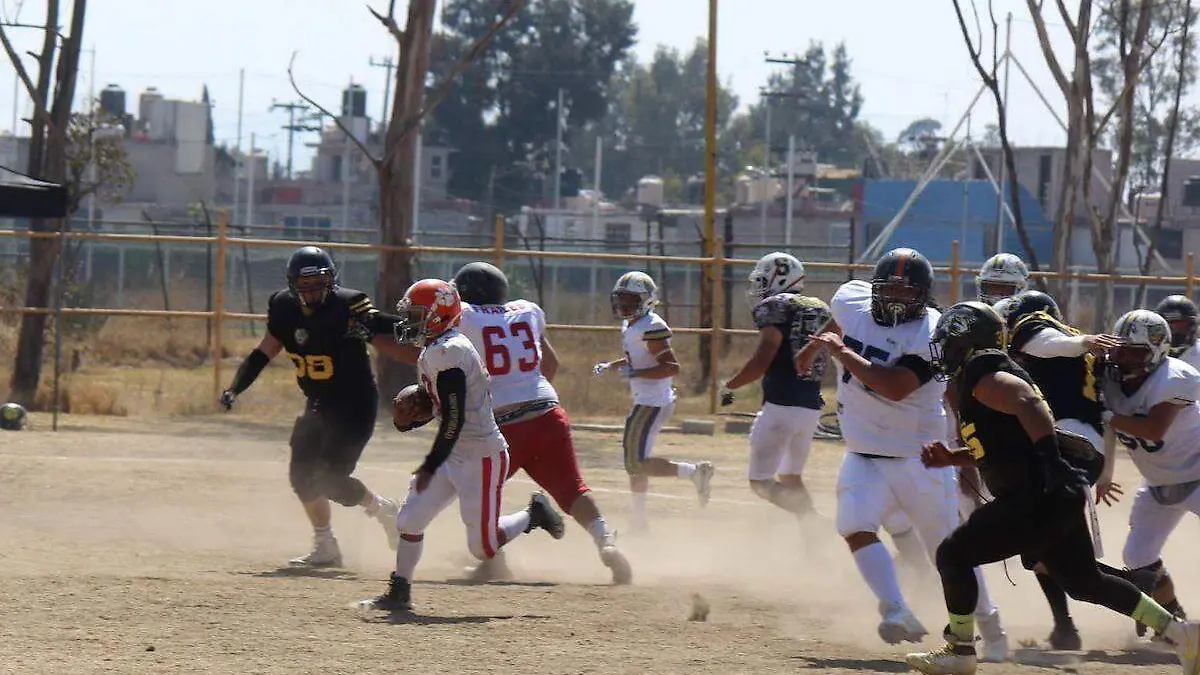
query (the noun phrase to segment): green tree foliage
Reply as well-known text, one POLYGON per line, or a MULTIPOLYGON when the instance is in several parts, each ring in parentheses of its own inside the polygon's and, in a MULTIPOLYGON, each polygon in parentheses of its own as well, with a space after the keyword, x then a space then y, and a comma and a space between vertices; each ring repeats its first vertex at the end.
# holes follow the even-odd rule
MULTIPOLYGON (((1099 91, 1111 103, 1120 95, 1124 82, 1119 54, 1123 22, 1126 34, 1132 33, 1141 2, 1152 2, 1149 38, 1157 50, 1144 69, 1134 91, 1133 116, 1133 136, 1129 185, 1131 191, 1156 190, 1165 164, 1165 146, 1176 86, 1181 84, 1185 100, 1194 87, 1197 76, 1197 55, 1195 33, 1198 12, 1193 9, 1184 17, 1184 2, 1153 0, 1104 0, 1100 5, 1093 33, 1094 53, 1092 65, 1099 91), (1185 21, 1192 28, 1184 46, 1182 26, 1185 21), (1185 53, 1184 66, 1181 72, 1178 53, 1185 53)), ((1186 105, 1180 111, 1174 154, 1184 154, 1200 146, 1200 109, 1186 105)))
MULTIPOLYGON (((631 0, 530 0, 511 27, 497 35, 491 48, 463 77, 453 93, 435 110, 427 132, 435 142, 445 143, 456 150, 451 163, 451 192, 455 195, 511 207, 541 196, 536 179, 553 165, 559 88, 564 89, 565 109, 570 128, 579 128, 606 115, 609 108, 609 83, 635 41, 636 33, 631 0)), ((471 44, 488 30, 495 8, 495 0, 447 0, 442 18, 443 32, 436 37, 430 71, 435 78, 444 75, 471 44)))
MULTIPOLYGON (((682 200, 685 179, 704 172, 707 43, 699 39, 687 54, 660 46, 650 63, 642 64, 630 59, 613 79, 609 89, 612 95, 607 114, 578 135, 568 155, 571 165, 581 169, 590 176, 597 136, 603 140, 603 192, 619 197, 635 185, 641 177, 652 174, 664 177, 667 199, 673 201, 682 200)), ((737 98, 726 85, 718 88, 718 134, 726 128, 737 105, 737 98)), ((726 173, 737 168, 724 163, 720 168, 726 173)), ((721 151, 718 157, 729 158, 734 155, 721 151)))

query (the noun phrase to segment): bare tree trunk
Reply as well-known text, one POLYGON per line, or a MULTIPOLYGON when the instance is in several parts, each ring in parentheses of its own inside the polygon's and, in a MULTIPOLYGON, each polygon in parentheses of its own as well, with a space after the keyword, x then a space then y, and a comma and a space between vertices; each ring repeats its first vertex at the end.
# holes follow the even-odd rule
MULTIPOLYGON (((87 0, 75 0, 69 35, 64 39, 55 75, 54 95, 48 119, 36 113, 31 138, 30 167, 32 175, 53 182, 62 182, 66 176, 66 148, 67 132, 75 91, 87 0)), ((12 400, 29 408, 34 402, 39 384, 48 315, 43 314, 27 314, 22 317, 10 386, 12 400)), ((61 252, 59 239, 34 238, 30 240, 30 270, 25 301, 25 307, 49 307, 56 263, 61 252)), ((38 90, 33 94, 41 101, 43 110, 49 94, 51 64, 54 54, 54 39, 57 34, 57 1, 48 3, 46 35, 39 61, 38 90)), ((69 218, 61 221, 32 220, 30 226, 32 231, 47 232, 53 222, 64 230, 69 228, 69 218)))
MULTIPOLYGON (((1172 108, 1169 118, 1164 150, 1165 160, 1160 182, 1159 200, 1157 205, 1154 224, 1151 232, 1150 243, 1144 259, 1141 263, 1140 272, 1144 276, 1149 274, 1163 224, 1170 183, 1170 174, 1177 132, 1182 96, 1186 79, 1181 75, 1177 77, 1172 108)), ((1186 0, 1182 17, 1182 23, 1178 54, 1178 73, 1186 73, 1187 60, 1192 47, 1189 37, 1192 12, 1192 0, 1186 0)), ((1139 284, 1137 303, 1140 308, 1147 305, 1147 285, 1144 281, 1139 284)))
MULTIPOLYGON (((385 143, 387 150, 384 161, 379 169, 381 243, 394 246, 407 245, 410 241, 418 214, 414 213, 415 176, 413 170, 420 131, 419 122, 406 132, 404 122, 417 118, 424 105, 436 0, 412 0, 409 5, 407 20, 399 47, 399 60, 392 112, 385 143)), ((412 253, 405 251, 385 251, 380 254, 379 275, 380 302, 386 307, 391 307, 400 299, 413 281, 412 253)), ((380 355, 377 360, 382 402, 415 378, 415 368, 380 355)))

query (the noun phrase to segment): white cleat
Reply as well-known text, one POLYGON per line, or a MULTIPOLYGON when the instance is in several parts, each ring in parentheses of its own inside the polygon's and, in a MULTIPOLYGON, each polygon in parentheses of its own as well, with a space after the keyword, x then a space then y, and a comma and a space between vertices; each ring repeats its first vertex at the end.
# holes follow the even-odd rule
POLYGON ((336 538, 331 537, 314 539, 314 548, 309 554, 290 560, 289 565, 293 567, 312 568, 341 567, 343 560, 336 538))
POLYGON ((1200 623, 1176 620, 1169 623, 1163 634, 1174 643, 1174 647, 1182 668, 1183 675, 1200 675, 1200 623))
POLYGON ((398 549, 399 533, 396 522, 396 518, 399 511, 399 505, 395 502, 391 500, 381 498, 379 509, 373 516, 380 524, 383 528, 388 542, 389 548, 394 551, 398 549))
POLYGON ((487 583, 493 581, 505 581, 512 580, 515 576, 508 565, 503 551, 497 551, 495 556, 489 559, 481 561, 474 567, 466 568, 465 580, 475 583, 487 583))
POLYGON ((977 660, 973 644, 969 642, 948 641, 940 649, 925 653, 911 653, 907 655, 905 661, 911 667, 927 675, 975 675, 977 668, 977 660))
POLYGON ((1005 662, 1008 658, 1008 636, 1001 626, 999 612, 995 611, 986 616, 976 617, 976 622, 982 641, 982 653, 978 655, 978 661, 994 663, 1005 662))
POLYGON ((615 537, 611 534, 606 536, 604 544, 600 548, 600 557, 604 565, 611 570, 614 584, 619 585, 627 585, 632 583, 632 568, 626 557, 618 549, 615 544, 615 537))
POLYGON ((709 461, 699 462, 696 466, 696 471, 691 478, 696 488, 700 506, 703 507, 707 505, 711 496, 711 482, 715 469, 714 465, 709 461))
POLYGON ((891 607, 881 606, 882 619, 878 626, 878 633, 881 639, 890 644, 899 644, 906 641, 916 643, 921 642, 928 632, 911 611, 902 602, 891 607))

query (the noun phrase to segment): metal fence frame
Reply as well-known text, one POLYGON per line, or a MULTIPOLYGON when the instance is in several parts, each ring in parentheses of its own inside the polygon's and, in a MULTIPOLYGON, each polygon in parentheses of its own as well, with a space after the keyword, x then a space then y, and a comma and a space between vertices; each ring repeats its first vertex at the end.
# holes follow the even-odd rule
MULTIPOLYGON (((39 232, 23 230, 0 230, 0 237, 69 240, 97 240, 114 242, 216 244, 213 311, 151 310, 108 308, 63 308, 59 299, 52 308, 25 307, 0 309, 0 313, 102 316, 132 316, 207 319, 212 327, 213 401, 222 390, 221 361, 223 326, 225 320, 265 321, 266 314, 224 311, 224 303, 227 249, 232 246, 277 247, 297 247, 312 244, 306 241, 228 236, 229 222, 227 210, 220 210, 215 235, 148 235, 95 232, 39 232)), ((476 248, 411 245, 391 245, 344 242, 319 242, 324 248, 370 252, 388 252, 470 254, 489 259, 499 267, 507 257, 655 262, 667 262, 711 268, 711 275, 702 275, 715 281, 712 296, 713 327, 673 327, 674 333, 710 335, 708 392, 710 413, 717 412, 719 383, 717 357, 719 340, 726 335, 756 335, 756 331, 723 327, 715 318, 723 315, 724 270, 728 267, 756 265, 757 259, 725 258, 723 237, 715 237, 712 257, 699 257, 518 249, 506 248, 504 219, 498 216, 494 225, 494 246, 476 248)), ((1189 297, 1195 288, 1194 253, 1188 252, 1185 276, 1135 275, 1108 275, 1092 273, 1034 272, 1033 277, 1099 282, 1112 281, 1184 286, 1189 297)), ((958 240, 952 242, 952 260, 948 267, 934 267, 936 272, 947 274, 950 281, 950 303, 957 302, 963 275, 974 273, 960 266, 958 240)), ((805 261, 806 268, 842 271, 872 270, 875 265, 862 263, 805 261)), ((549 324, 548 328, 555 331, 610 332, 620 329, 611 325, 549 324)), ((59 374, 55 369, 54 411, 57 415, 59 374)), ((56 347, 61 344, 60 321, 56 320, 55 335, 56 347)))

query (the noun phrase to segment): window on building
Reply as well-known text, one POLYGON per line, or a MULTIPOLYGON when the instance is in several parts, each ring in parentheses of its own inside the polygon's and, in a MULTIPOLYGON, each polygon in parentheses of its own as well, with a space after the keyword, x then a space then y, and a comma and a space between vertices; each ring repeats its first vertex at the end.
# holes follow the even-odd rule
POLYGON ((1045 209, 1048 195, 1051 185, 1052 157, 1050 154, 1042 154, 1039 159, 1038 181, 1037 188, 1038 192, 1037 197, 1040 205, 1045 209))
POLYGON ((605 247, 610 250, 619 250, 628 251, 631 240, 631 225, 628 223, 607 223, 605 227, 605 247))
POLYGON ((430 166, 430 176, 432 180, 442 180, 444 172, 444 157, 440 155, 435 155, 431 157, 430 166))

